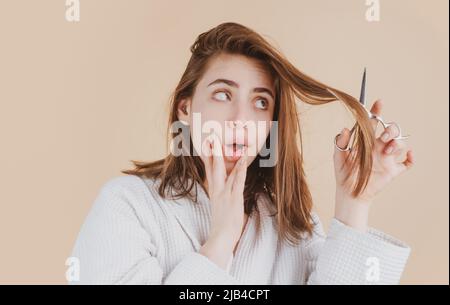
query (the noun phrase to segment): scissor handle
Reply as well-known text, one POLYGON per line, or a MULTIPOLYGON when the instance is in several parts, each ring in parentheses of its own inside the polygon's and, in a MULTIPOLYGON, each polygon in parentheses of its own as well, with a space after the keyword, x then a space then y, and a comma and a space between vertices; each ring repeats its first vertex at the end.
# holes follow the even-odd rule
MULTIPOLYGON (((399 132, 399 136, 398 136, 392 139, 394 140, 403 140, 408 139, 411 135, 407 135, 403 136, 402 133, 400 125, 394 122, 390 122, 386 123, 381 116, 376 115, 368 111, 367 110, 369 118, 370 119, 375 119, 376 121, 381 123, 384 129, 386 129, 390 126, 394 125, 398 128, 399 132)), ((338 150, 343 152, 351 150, 350 141, 347 147, 343 148, 340 148, 337 144, 337 140, 339 135, 341 134, 339 134, 335 136, 334 142, 335 146, 338 150)), ((357 125, 356 122, 355 124, 350 131, 350 138, 351 138, 354 132, 357 125)))
POLYGON ((390 122, 386 123, 382 121, 381 121, 385 129, 393 125, 396 126, 399 132, 399 135, 396 137, 392 139, 396 140, 400 140, 407 139, 411 136, 410 135, 406 135, 404 136, 403 137, 401 128, 399 124, 395 122, 390 122))

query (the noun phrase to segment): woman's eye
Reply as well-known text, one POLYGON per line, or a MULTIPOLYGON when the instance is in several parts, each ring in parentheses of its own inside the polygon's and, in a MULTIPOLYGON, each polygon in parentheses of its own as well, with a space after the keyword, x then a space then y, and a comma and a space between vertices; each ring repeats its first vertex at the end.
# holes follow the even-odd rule
POLYGON ((227 101, 228 99, 228 94, 225 92, 219 91, 221 92, 217 92, 214 94, 214 98, 217 100, 222 101, 227 101))
POLYGON ((258 109, 261 109, 266 110, 268 108, 268 104, 267 100, 263 99, 258 99, 255 104, 258 109))

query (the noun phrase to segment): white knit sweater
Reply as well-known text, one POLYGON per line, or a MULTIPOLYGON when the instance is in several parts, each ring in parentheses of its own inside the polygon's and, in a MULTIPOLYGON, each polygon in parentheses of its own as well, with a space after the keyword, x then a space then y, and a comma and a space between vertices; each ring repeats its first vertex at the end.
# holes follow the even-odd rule
POLYGON ((279 241, 275 220, 267 210, 267 197, 260 197, 258 202, 261 218, 260 232, 256 230, 256 215, 250 216, 234 256, 227 271, 220 268, 198 251, 207 238, 210 225, 210 201, 200 186, 198 205, 188 199, 172 200, 162 199, 156 191, 158 181, 132 176, 123 176, 111 180, 104 185, 78 236, 72 256, 78 258, 80 263, 80 279, 70 284, 253 284, 396 284, 399 280, 410 252, 409 247, 390 236, 371 228, 366 233, 358 232, 333 218, 327 237, 318 219, 314 214, 316 225, 313 237, 302 241, 296 246, 279 241))

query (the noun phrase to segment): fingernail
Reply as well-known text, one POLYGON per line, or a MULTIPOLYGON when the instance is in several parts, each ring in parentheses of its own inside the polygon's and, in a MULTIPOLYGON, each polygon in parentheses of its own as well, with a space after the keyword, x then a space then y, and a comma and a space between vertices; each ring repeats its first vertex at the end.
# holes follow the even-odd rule
POLYGON ((389 138, 389 133, 388 132, 384 132, 381 138, 383 142, 386 142, 389 138))
POLYGON ((386 153, 388 154, 392 153, 393 149, 393 147, 389 147, 386 149, 386 153))

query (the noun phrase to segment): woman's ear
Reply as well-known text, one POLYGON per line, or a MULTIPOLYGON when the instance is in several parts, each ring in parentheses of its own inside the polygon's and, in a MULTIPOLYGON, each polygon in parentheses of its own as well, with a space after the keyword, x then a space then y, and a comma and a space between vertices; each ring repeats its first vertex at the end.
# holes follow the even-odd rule
POLYGON ((185 125, 189 125, 190 117, 190 103, 191 103, 190 99, 184 99, 179 102, 177 110, 178 119, 185 125))

